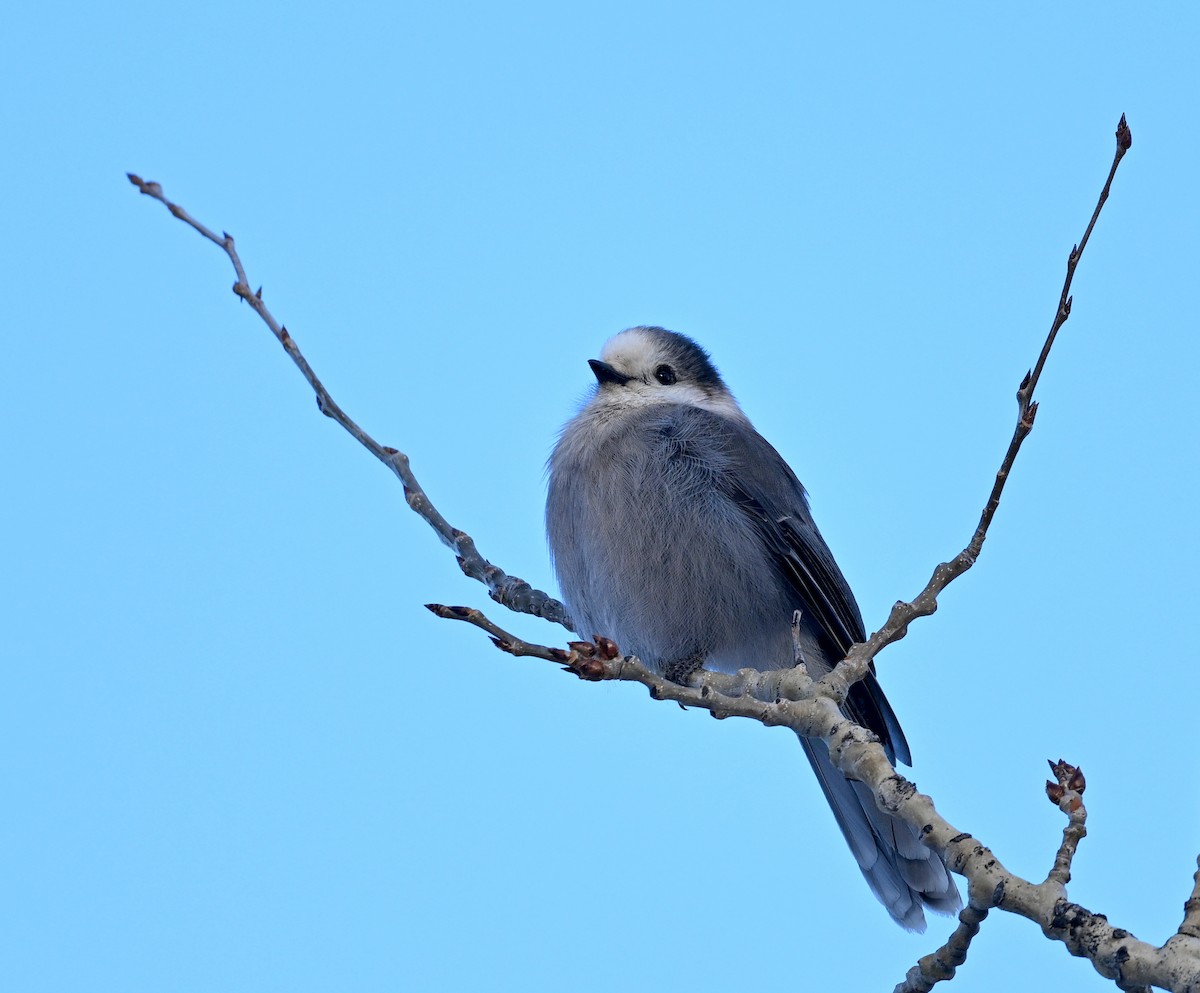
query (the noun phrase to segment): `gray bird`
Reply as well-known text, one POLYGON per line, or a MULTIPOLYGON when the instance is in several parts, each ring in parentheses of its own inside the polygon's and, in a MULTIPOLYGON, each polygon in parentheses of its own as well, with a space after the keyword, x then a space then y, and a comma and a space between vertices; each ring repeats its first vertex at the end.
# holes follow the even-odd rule
MULTIPOLYGON (((794 666, 793 613, 801 611, 800 649, 814 678, 827 672, 865 632, 857 602, 812 519, 805 490, 778 452, 756 431, 720 377, 707 352, 688 337, 657 327, 634 327, 613 336, 590 366, 598 382, 577 415, 566 424, 550 459, 546 516, 549 544, 563 596, 581 638, 604 635, 666 677, 681 683, 700 667, 729 673, 745 667, 768 669, 794 666)), ((877 809, 869 790, 835 770, 823 741, 800 739, 833 812, 869 887, 894 919, 908 930, 925 930, 924 906, 948 914, 961 907, 958 891, 942 860, 921 842, 915 829, 877 809)), ((910 750, 895 715, 873 673, 853 687, 843 708, 846 714, 878 735, 891 761, 911 764, 910 750)))

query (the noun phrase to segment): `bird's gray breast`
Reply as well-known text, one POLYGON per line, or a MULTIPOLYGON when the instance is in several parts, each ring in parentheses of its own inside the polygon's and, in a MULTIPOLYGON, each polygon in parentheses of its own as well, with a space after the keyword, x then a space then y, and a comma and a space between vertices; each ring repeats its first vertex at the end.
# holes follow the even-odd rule
POLYGON ((681 407, 635 413, 591 437, 573 435, 570 426, 552 457, 547 519, 549 539, 562 591, 583 638, 599 634, 613 638, 623 651, 639 655, 647 664, 662 667, 694 657, 710 668, 766 667, 791 664, 789 598, 758 532, 731 495, 741 453, 733 427, 711 412, 681 407))

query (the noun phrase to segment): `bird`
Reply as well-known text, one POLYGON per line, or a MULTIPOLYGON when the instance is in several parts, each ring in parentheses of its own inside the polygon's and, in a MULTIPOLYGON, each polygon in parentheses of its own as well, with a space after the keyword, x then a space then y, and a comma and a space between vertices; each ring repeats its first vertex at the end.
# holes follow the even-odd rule
MULTIPOLYGON (((554 570, 576 632, 587 641, 602 635, 664 677, 684 684, 699 668, 730 673, 746 667, 765 670, 794 666, 800 657, 816 679, 830 670, 865 633, 861 613, 849 586, 813 520, 806 491, 783 457, 752 425, 703 347, 686 335, 655 326, 637 326, 613 335, 589 364, 595 380, 576 415, 563 426, 548 462, 546 529, 554 570), (793 617, 799 611, 799 633, 793 633, 793 617)), ((962 907, 958 890, 940 855, 923 844, 915 827, 878 809, 866 785, 846 778, 833 764, 823 740, 799 738, 839 826, 870 889, 897 923, 911 931, 925 930, 924 908, 950 914, 962 907)), ((850 689, 841 710, 877 735, 890 761, 912 765, 909 744, 873 670, 850 689)))

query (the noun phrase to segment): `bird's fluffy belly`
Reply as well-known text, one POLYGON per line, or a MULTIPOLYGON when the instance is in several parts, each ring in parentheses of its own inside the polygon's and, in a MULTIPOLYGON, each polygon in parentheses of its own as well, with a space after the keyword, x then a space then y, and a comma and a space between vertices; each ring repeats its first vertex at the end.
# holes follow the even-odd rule
POLYGON ((748 522, 728 514, 729 503, 698 493, 683 501, 638 488, 606 488, 591 494, 580 533, 592 536, 587 575, 564 590, 570 605, 586 604, 589 609, 576 613, 584 635, 603 634, 614 639, 623 651, 638 655, 648 664, 659 667, 692 658, 709 668, 731 670, 742 667, 769 668, 792 664, 790 621, 794 606, 788 599, 748 522), (621 521, 617 530, 606 533, 592 521, 621 521))

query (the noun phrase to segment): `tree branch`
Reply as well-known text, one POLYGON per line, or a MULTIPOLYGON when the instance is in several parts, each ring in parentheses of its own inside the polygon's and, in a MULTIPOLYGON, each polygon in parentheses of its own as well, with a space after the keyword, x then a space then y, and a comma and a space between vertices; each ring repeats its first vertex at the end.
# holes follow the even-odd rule
POLYGON ((512 610, 535 615, 573 630, 568 614, 563 604, 515 576, 510 576, 481 556, 469 534, 450 525, 432 503, 411 469, 407 455, 394 448, 381 445, 343 411, 314 372, 286 327, 276 320, 262 299, 262 286, 253 292, 232 236, 224 232, 220 236, 190 215, 184 208, 166 198, 160 183, 144 180, 134 173, 127 173, 128 180, 143 194, 164 204, 173 216, 187 224, 223 250, 232 263, 236 276, 233 292, 256 312, 286 351, 314 392, 320 411, 335 421, 400 479, 409 507, 431 526, 440 539, 453 550, 460 567, 467 576, 484 584, 493 599, 512 610))
MULTIPOLYGON (((1039 359, 1018 390, 1018 423, 973 536, 961 553, 938 567, 915 600, 895 604, 885 624, 820 681, 813 681, 802 664, 786 671, 745 669, 731 675, 700 670, 684 685, 665 680, 633 657, 622 657, 612 641, 571 642, 568 651, 522 642, 472 608, 429 605, 438 616, 465 621, 483 629, 504 652, 557 662, 583 679, 633 681, 646 686, 653 698, 708 710, 715 717, 743 717, 826 741, 832 762, 844 774, 869 786, 879 807, 917 827, 925 843, 941 854, 952 870, 968 878, 971 898, 952 936, 942 948, 921 960, 898 989, 924 990, 955 972, 990 907, 999 908, 1035 921, 1049 938, 1063 942, 1072 954, 1088 958, 1097 970, 1126 990, 1157 986, 1180 993, 1200 993, 1200 871, 1179 932, 1157 949, 1066 898, 1071 862, 1084 832, 1084 810, 1070 776, 1056 800, 1069 816, 1054 867, 1043 882, 1035 884, 1010 873, 987 847, 940 816, 931 800, 892 767, 874 734, 846 718, 839 709, 851 684, 865 675, 878 651, 903 637, 913 619, 934 613, 941 590, 976 562, 1020 446, 1032 427, 1038 405, 1031 399, 1056 336, 1070 314, 1072 277, 1107 197, 1118 165, 1132 140, 1123 116, 1116 134, 1117 148, 1109 175, 1082 240, 1071 252, 1059 305, 1039 359)), ((487 585, 490 595, 504 606, 572 627, 562 604, 484 560, 467 534, 450 526, 429 501, 402 452, 378 444, 341 410, 318 379, 285 328, 268 312, 259 292, 252 292, 230 235, 218 236, 164 196, 160 185, 129 174, 130 182, 225 251, 238 275, 233 292, 255 310, 279 340, 314 390, 320 408, 401 478, 409 504, 454 551, 463 572, 487 585)))
POLYGON ((937 597, 954 580, 971 568, 978 559, 1010 473, 1023 442, 1032 429, 1038 406, 1033 400, 1033 394, 1058 333, 1069 317, 1073 298, 1069 295, 1075 272, 1110 190, 1117 169, 1132 141, 1131 133, 1123 113, 1115 133, 1116 148, 1107 178, 1083 237, 1069 254, 1065 279, 1051 327, 1033 370, 1027 373, 1017 390, 1018 412, 1015 429, 976 529, 966 547, 951 560, 938 565, 926 586, 912 601, 895 603, 884 625, 863 643, 853 646, 846 659, 824 678, 838 688, 839 700, 843 700, 850 685, 865 677, 874 658, 883 648, 903 638, 910 623, 918 617, 931 615, 937 608, 937 597))
MULTIPOLYGON (((602 638, 600 645, 573 641, 570 652, 522 643, 520 654, 557 661, 584 679, 635 682, 645 685, 654 699, 674 701, 684 707, 706 709, 716 718, 742 717, 826 741, 833 764, 847 777, 867 784, 879 808, 917 827, 925 843, 943 855, 949 868, 969 880, 970 903, 955 932, 942 948, 918 962, 898 989, 921 990, 950 977, 965 958, 969 944, 989 909, 997 908, 1034 921, 1048 938, 1062 942, 1071 954, 1088 959, 1099 973, 1127 991, 1152 986, 1182 993, 1200 993, 1200 940, 1179 933, 1160 948, 1139 940, 1128 931, 1110 924, 1107 917, 1067 900, 1070 862, 1082 833, 1081 776, 1076 768, 1060 761, 1069 784, 1059 797, 1049 789, 1050 800, 1067 809, 1068 825, 1052 871, 1042 883, 1033 883, 1009 871, 986 845, 943 819, 931 799, 891 765, 876 735, 844 716, 823 681, 813 680, 802 667, 780 670, 743 669, 731 674, 699 670, 686 685, 673 682, 649 669, 636 656, 620 656, 613 644, 602 638)), ((475 624, 501 640, 512 637, 471 608, 441 608, 434 612, 475 624)))
POLYGON ((971 941, 979 932, 981 923, 988 915, 988 909, 978 909, 969 905, 958 914, 960 922, 944 945, 932 953, 923 957, 909 970, 904 981, 895 987, 894 993, 928 993, 936 983, 953 979, 959 966, 965 962, 971 941))
MULTIPOLYGON (((1037 922, 1047 936, 1063 942, 1072 954, 1088 958, 1100 973, 1131 990, 1150 984, 1173 990, 1200 990, 1200 942, 1157 948, 1108 923, 1107 919, 1065 899, 1073 856, 1086 832, 1086 812, 1081 799, 1085 781, 1077 768, 1064 762, 1050 763, 1058 782, 1047 784, 1049 796, 1069 817, 1054 864, 1045 881, 1036 885, 1008 871, 988 848, 939 817, 932 801, 893 768, 872 733, 843 717, 839 708, 851 684, 865 676, 878 651, 905 636, 912 620, 936 612, 939 593, 976 563, 1022 443, 1031 431, 1038 408, 1033 396, 1058 332, 1070 316, 1072 279, 1132 137, 1123 114, 1116 133, 1116 148, 1108 176, 1081 241, 1071 251, 1059 303, 1036 364, 1019 385, 1017 423, 976 529, 966 547, 950 561, 941 563, 916 599, 895 604, 884 626, 863 643, 853 646, 846 659, 818 682, 811 679, 802 665, 790 670, 761 672, 748 668, 731 676, 699 670, 684 687, 656 675, 635 658, 608 657, 599 649, 590 655, 586 678, 637 681, 648 687, 652 697, 709 710, 716 718, 739 716, 824 739, 835 766, 849 778, 869 784, 881 809, 902 817, 921 831, 925 842, 942 854, 951 869, 968 877, 972 899, 947 943, 915 964, 898 991, 928 991, 935 983, 953 977, 990 907, 998 907, 1037 922)), ((572 657, 587 653, 587 643, 572 643, 572 657)))
POLYGON ((1048 761, 1056 781, 1046 781, 1047 796, 1069 819, 1064 829, 1063 840, 1056 856, 1054 865, 1047 876, 1047 882, 1059 885, 1064 888, 1071 878, 1071 866, 1079 843, 1086 834, 1086 821, 1087 813, 1081 798, 1086 785, 1082 770, 1059 759, 1057 763, 1048 761))

